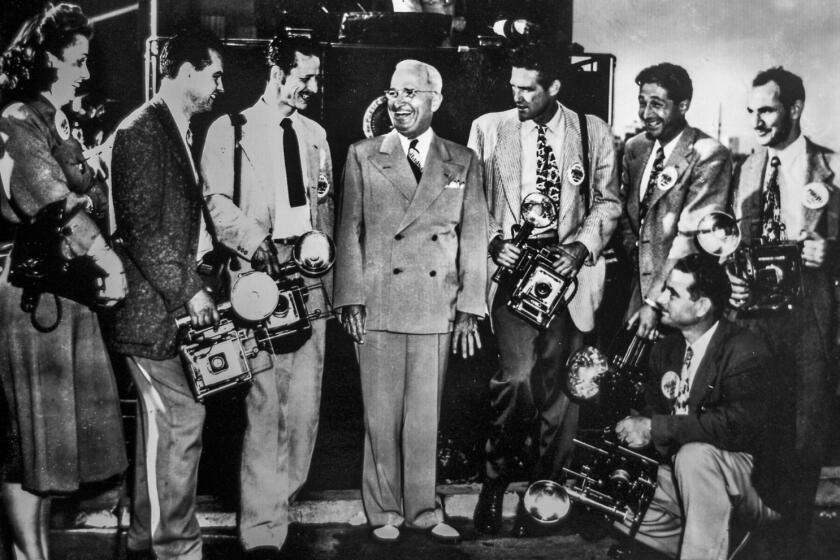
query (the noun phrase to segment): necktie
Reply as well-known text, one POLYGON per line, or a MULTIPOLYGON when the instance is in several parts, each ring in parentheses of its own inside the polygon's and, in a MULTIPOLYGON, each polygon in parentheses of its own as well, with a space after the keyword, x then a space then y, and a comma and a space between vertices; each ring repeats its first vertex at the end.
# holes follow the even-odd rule
POLYGON ((415 139, 410 142, 407 155, 408 161, 417 182, 419 183, 422 175, 423 166, 420 160, 419 150, 417 148, 418 139, 415 139))
POLYGON ((688 346, 685 353, 682 371, 680 377, 680 382, 674 406, 673 414, 678 415, 683 415, 688 414, 688 401, 690 392, 689 377, 689 370, 693 356, 693 352, 692 347, 688 346))
POLYGON ((665 156, 663 147, 659 145, 651 170, 647 186, 642 200, 639 207, 639 216, 640 220, 644 220, 649 209, 653 197, 653 193, 659 176, 664 166, 665 156))
POLYGON ((538 132, 537 145, 537 174, 536 187, 539 192, 549 197, 555 203, 555 208, 559 207, 561 181, 557 162, 551 146, 547 143, 546 136, 546 125, 537 125, 538 132))
POLYGON ((780 241, 784 226, 781 222, 780 209, 780 190, 778 181, 780 162, 778 156, 773 156, 770 162, 771 169, 770 175, 762 192, 762 243, 768 243, 780 241))
POLYGON ((280 123, 283 130, 283 149, 287 182, 289 203, 292 208, 302 206, 306 204, 306 197, 303 183, 299 147, 297 136, 292 126, 292 121, 285 117, 280 123))

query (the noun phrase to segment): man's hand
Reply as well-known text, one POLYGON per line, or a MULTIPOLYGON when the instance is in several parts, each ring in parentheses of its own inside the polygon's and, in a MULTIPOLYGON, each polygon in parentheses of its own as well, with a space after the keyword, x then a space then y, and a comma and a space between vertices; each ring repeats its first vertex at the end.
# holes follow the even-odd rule
POLYGON ((457 354, 460 347, 462 358, 466 359, 473 356, 476 350, 482 347, 478 331, 478 317, 469 313, 457 311, 455 321, 452 342, 452 353, 457 354))
POLYGON ((628 416, 617 423, 615 430, 616 435, 621 442, 631 448, 642 448, 648 446, 651 440, 651 419, 643 416, 628 416))
POLYGON ((559 246, 557 258, 552 264, 554 271, 559 274, 568 278, 575 276, 584 262, 588 254, 588 250, 584 244, 578 241, 559 246))
POLYGON ((198 292, 189 300, 185 306, 194 327, 205 327, 218 324, 220 316, 211 295, 205 288, 198 292))
POLYGON ((748 284, 745 280, 733 274, 727 269, 726 273, 730 283, 731 292, 729 300, 729 305, 736 309, 742 308, 748 301, 750 297, 750 292, 748 284))
POLYGON ((273 277, 279 276, 281 270, 277 255, 277 251, 272 240, 268 236, 254 252, 251 259, 251 264, 254 269, 268 274, 273 277))
POLYGON ((509 240, 505 240, 497 236, 491 240, 489 248, 491 257, 498 266, 513 268, 516 264, 523 250, 509 240))
POLYGON ((636 332, 637 336, 650 340, 655 340, 659 338, 660 334, 657 327, 659 323, 660 313, 657 309, 647 304, 643 304, 641 308, 634 313, 630 319, 628 324, 631 326, 638 322, 638 326, 636 332))
POLYGON ((820 268, 824 263, 828 245, 827 241, 816 232, 803 230, 800 235, 799 241, 803 242, 802 253, 803 265, 810 268, 820 268))
POLYGON ((341 322, 346 333, 357 343, 364 344, 366 331, 365 327, 366 313, 365 305, 354 304, 345 306, 341 308, 341 322))

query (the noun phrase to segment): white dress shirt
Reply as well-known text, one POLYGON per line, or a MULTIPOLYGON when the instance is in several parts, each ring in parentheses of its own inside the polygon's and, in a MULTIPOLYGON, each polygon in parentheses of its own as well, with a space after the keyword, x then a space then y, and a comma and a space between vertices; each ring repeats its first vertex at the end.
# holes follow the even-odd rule
MULTIPOLYGON (((418 159, 423 169, 425 169, 426 161, 430 147, 431 141, 433 137, 433 131, 430 127, 416 138, 417 144, 415 147, 419 155, 418 159)), ((401 134, 397 133, 398 138, 402 147, 403 151, 407 156, 411 140, 401 134)))
POLYGON ((793 240, 798 238, 802 225, 803 213, 804 189, 807 179, 807 163, 806 142, 804 137, 801 133, 794 142, 781 151, 769 147, 765 175, 765 182, 769 179, 771 171, 770 162, 775 155, 780 161, 778 180, 781 204, 781 219, 786 228, 787 238, 793 240))
POLYGON ((663 166, 668 160, 678 141, 684 132, 684 128, 679 134, 663 146, 660 143, 658 139, 654 142, 654 145, 648 160, 644 169, 640 185, 639 196, 640 203, 644 198, 650 178, 653 166, 659 147, 663 147, 664 157, 663 166))
MULTIPOLYGON (((699 338, 692 344, 686 346, 686 351, 691 348, 693 355, 688 370, 688 387, 690 393, 699 366, 703 359, 708 348, 710 342, 719 324, 718 320, 699 338)), ((675 414, 688 414, 687 407, 684 412, 675 412, 675 414)))

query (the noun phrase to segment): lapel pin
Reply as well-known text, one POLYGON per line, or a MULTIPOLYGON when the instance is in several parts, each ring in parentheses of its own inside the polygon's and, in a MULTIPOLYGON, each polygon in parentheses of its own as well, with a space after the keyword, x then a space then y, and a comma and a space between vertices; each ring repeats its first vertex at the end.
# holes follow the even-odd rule
POLYGON ((585 177, 585 173, 582 164, 579 162, 574 162, 571 166, 567 171, 567 178, 571 184, 575 186, 579 186, 583 181, 585 177))
POLYGON ((805 185, 805 194, 802 203, 806 208, 813 210, 817 210, 825 207, 828 203, 829 197, 829 193, 826 185, 820 182, 813 182, 805 185))
POLYGON ((54 116, 54 121, 55 127, 61 140, 65 141, 69 139, 71 131, 68 119, 63 111, 58 108, 54 116))
POLYGON ((677 394, 677 388, 681 377, 676 372, 671 370, 666 372, 663 376, 660 384, 662 393, 667 399, 672 400, 676 398, 677 394))
POLYGON ((318 198, 320 199, 324 197, 329 192, 330 186, 329 182, 325 173, 320 173, 319 175, 316 189, 318 198))
POLYGON ((661 190, 668 190, 675 185, 677 177, 677 169, 673 166, 668 166, 661 171, 657 178, 656 185, 661 190))

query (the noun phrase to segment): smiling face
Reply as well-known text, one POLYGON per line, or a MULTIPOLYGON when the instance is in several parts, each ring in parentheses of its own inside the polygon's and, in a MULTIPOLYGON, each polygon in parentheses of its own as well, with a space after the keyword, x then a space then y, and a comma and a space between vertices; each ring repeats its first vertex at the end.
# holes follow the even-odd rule
POLYGON ((206 112, 212 109, 213 104, 218 95, 224 92, 222 79, 224 71, 222 59, 217 51, 209 49, 210 64, 198 71, 188 61, 182 71, 187 71, 188 86, 187 90, 194 112, 206 112))
POLYGON ((794 141, 799 136, 798 121, 803 106, 801 101, 797 100, 789 107, 785 107, 780 98, 780 90, 778 84, 772 80, 765 84, 753 87, 750 93, 747 110, 751 117, 753 126, 758 142, 763 146, 782 149, 794 141))
POLYGON ((554 80, 546 90, 539 82, 539 71, 524 68, 513 67, 511 72, 510 85, 519 120, 523 121, 532 120, 540 124, 548 122, 554 114, 556 109, 555 99, 561 87, 559 80, 554 80))
POLYGON ((685 115, 690 104, 686 99, 678 103, 671 99, 668 90, 655 83, 645 83, 640 86, 638 101, 638 114, 643 123, 646 134, 650 139, 658 139, 663 145, 675 137, 686 126, 685 115))
POLYGON ((78 34, 70 45, 62 50, 61 57, 48 53, 49 62, 56 72, 56 80, 51 86, 51 93, 60 106, 70 102, 75 96, 78 89, 90 76, 87 65, 89 42, 85 36, 78 34))
POLYGON ((394 99, 388 99, 388 114, 396 130, 406 138, 414 139, 430 128, 433 114, 440 106, 442 99, 441 93, 431 91, 433 87, 426 75, 419 67, 401 67, 396 70, 391 79, 390 88, 395 90, 400 94, 394 99), (413 90, 413 96, 409 95, 402 90, 413 90))
POLYGON ((690 327, 700 322, 707 310, 707 298, 701 297, 694 299, 689 290, 694 284, 693 274, 674 269, 669 275, 657 300, 662 310, 661 324, 681 329, 690 327))
POLYGON ((319 87, 318 79, 320 71, 320 61, 318 57, 306 55, 296 52, 294 64, 287 74, 279 66, 272 67, 272 77, 278 88, 278 100, 284 113, 288 115, 296 111, 301 111, 307 108, 318 91, 319 87))

